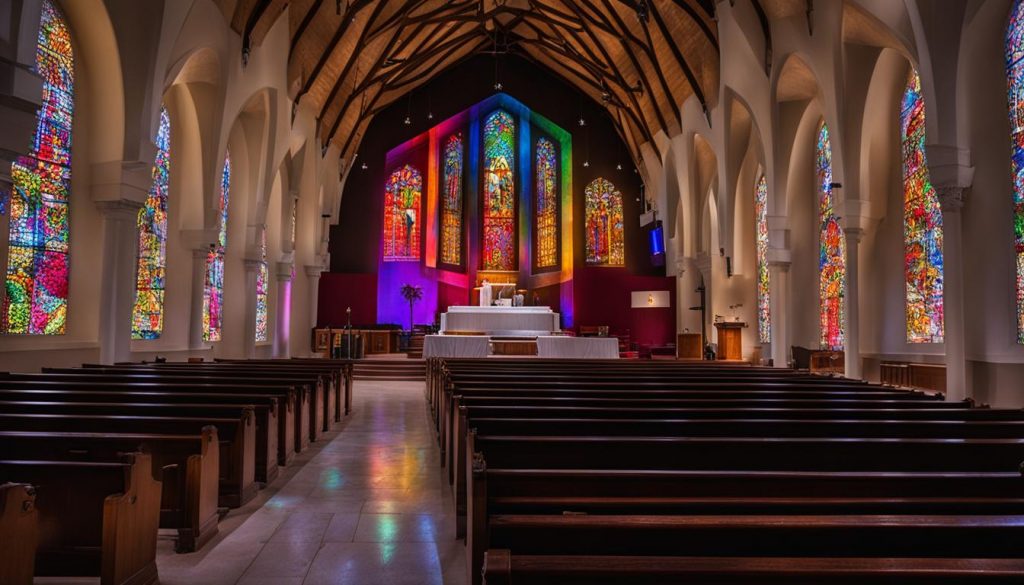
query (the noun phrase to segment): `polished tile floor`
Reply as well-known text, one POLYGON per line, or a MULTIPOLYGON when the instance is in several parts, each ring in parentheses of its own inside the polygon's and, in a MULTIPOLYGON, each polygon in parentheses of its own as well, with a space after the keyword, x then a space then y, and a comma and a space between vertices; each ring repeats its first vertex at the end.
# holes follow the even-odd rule
POLYGON ((438 585, 465 584, 465 545, 454 537, 454 508, 449 487, 442 477, 437 443, 431 430, 421 382, 355 381, 353 412, 341 426, 306 452, 250 504, 232 512, 221 522, 221 534, 197 554, 174 555, 171 539, 161 540, 158 562, 162 585, 438 585))

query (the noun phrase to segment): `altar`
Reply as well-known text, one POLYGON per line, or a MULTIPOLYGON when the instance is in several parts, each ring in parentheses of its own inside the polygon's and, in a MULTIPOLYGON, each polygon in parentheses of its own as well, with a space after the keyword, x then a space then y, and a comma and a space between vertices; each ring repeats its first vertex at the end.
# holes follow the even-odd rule
POLYGON ((560 314, 552 311, 550 307, 532 306, 513 307, 509 306, 449 306, 448 311, 440 315, 440 331, 442 335, 464 333, 468 332, 489 335, 535 337, 560 331, 560 314))

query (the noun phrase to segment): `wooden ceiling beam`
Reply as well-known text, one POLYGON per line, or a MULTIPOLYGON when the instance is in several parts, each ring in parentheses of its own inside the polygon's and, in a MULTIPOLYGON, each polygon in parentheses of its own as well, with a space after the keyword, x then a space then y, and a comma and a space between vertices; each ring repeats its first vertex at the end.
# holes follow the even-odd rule
POLYGON ((291 58, 299 41, 307 28, 322 5, 324 0, 315 0, 301 20, 299 25, 290 40, 289 60, 291 58))
MULTIPOLYGON (((677 45, 673 42, 667 42, 678 64, 679 64, 691 87, 697 97, 710 125, 710 114, 702 87, 690 67, 677 45)), ((656 6, 652 3, 650 7, 651 14, 664 37, 669 41, 673 38, 656 6)))
MULTIPOLYGON (((311 88, 319 76, 323 68, 327 63, 354 19, 355 16, 369 0, 356 0, 342 17, 342 22, 328 44, 313 70, 305 81, 301 90, 294 100, 296 104, 311 88)), ((360 40, 356 42, 357 46, 361 45, 367 31, 372 27, 373 23, 386 5, 387 0, 376 3, 374 10, 360 34, 360 40)), ((354 54, 346 60, 345 71, 349 69, 356 58, 354 54)), ((345 78, 345 72, 340 76, 345 78)))

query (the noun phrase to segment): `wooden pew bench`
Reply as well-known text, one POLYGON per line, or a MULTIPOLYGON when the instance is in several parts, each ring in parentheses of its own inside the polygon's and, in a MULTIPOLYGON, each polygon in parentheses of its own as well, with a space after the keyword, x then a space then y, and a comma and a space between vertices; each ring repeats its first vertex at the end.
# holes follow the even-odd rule
POLYGON ((35 504, 35 489, 32 485, 23 483, 2 483, 0 487, 0 544, 0 582, 9 585, 31 585, 33 581, 36 547, 39 536, 38 513, 35 504))
POLYGON ((103 585, 149 585, 158 583, 156 559, 157 530, 160 512, 161 483, 153 478, 150 457, 143 453, 124 454, 122 462, 88 462, 0 460, 0 483, 11 481, 28 482, 35 486, 40 528, 34 573, 40 576, 99 576, 103 585))

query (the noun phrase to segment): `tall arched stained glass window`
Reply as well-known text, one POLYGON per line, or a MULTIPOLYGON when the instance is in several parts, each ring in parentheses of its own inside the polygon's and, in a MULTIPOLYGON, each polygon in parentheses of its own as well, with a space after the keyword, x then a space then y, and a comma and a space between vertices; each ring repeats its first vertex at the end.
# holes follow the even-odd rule
POLYGON ((559 207, 558 202, 558 152, 553 142, 546 138, 542 137, 537 140, 535 157, 536 189, 535 227, 536 239, 535 265, 539 270, 558 266, 558 249, 559 245, 558 228, 559 207))
POLYGON ((264 342, 268 340, 268 302, 269 274, 267 256, 267 244, 266 229, 265 225, 261 231, 261 240, 260 245, 261 259, 256 282, 256 319, 255 340, 258 342, 264 342))
POLYGON ((755 191, 756 248, 757 264, 757 308, 759 339, 760 343, 770 343, 770 284, 767 258, 768 244, 767 203, 767 184, 765 176, 761 175, 757 183, 755 191))
POLYGON ((589 184, 585 191, 586 263, 593 265, 624 266, 623 202, 621 194, 612 183, 599 177, 589 184))
POLYGON ((391 174, 387 182, 385 192, 384 231, 384 261, 418 261, 420 257, 422 179, 420 172, 410 165, 406 165, 391 174))
POLYGON ((901 133, 903 164, 905 263, 907 326, 907 341, 913 343, 938 343, 943 341, 943 237, 941 209, 934 189, 930 181, 925 152, 925 114, 920 82, 917 72, 911 69, 901 104, 901 133))
POLYGON ((1024 344, 1024 4, 1019 0, 1014 0, 1010 14, 1005 47, 1010 125, 1011 129, 1011 158, 1014 186, 1013 202, 1014 210, 1013 218, 1014 224, 1017 338, 1019 343, 1024 344))
POLYGON ((18 157, 11 167, 12 188, 10 199, 9 249, 6 276, 6 293, 0 318, 0 330, 6 333, 60 335, 65 333, 69 282, 69 205, 74 76, 74 59, 70 33, 64 20, 50 0, 43 0, 36 54, 36 71, 43 84, 42 107, 38 110, 36 130, 28 155, 18 157))
POLYGON ((441 251, 441 262, 450 265, 460 265, 462 256, 463 156, 463 142, 461 133, 457 133, 448 137, 444 147, 443 158, 443 193, 441 251))
POLYGON ((818 128, 816 151, 816 183, 819 200, 820 242, 819 263, 820 279, 819 288, 821 345, 832 348, 842 348, 844 344, 845 294, 845 244, 843 231, 835 214, 832 187, 832 169, 829 130, 823 119, 818 128))
POLYGON ((167 109, 162 107, 156 141, 157 151, 155 164, 152 170, 153 181, 147 198, 138 216, 139 246, 136 281, 136 296, 133 313, 132 339, 155 339, 160 337, 163 327, 163 314, 165 282, 168 194, 170 166, 170 123, 167 109))
POLYGON ((502 110, 497 110, 487 118, 484 129, 483 202, 483 269, 488 270, 512 270, 516 269, 515 242, 515 187, 514 178, 515 122, 511 115, 502 110))
POLYGON ((220 188, 220 192, 218 212, 218 238, 216 243, 212 245, 207 255, 203 303, 203 341, 220 341, 222 332, 224 269, 227 235, 228 210, 230 189, 231 173, 230 155, 226 153, 220 188))

